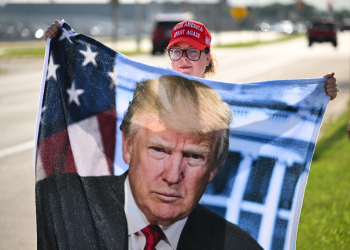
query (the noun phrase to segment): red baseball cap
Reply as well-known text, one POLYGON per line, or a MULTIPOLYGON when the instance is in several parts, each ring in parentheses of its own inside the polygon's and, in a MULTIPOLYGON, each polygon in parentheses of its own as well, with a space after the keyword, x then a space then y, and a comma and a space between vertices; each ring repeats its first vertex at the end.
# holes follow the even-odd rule
POLYGON ((209 31, 205 26, 205 25, 199 22, 190 20, 189 20, 178 23, 174 26, 172 30, 171 39, 167 48, 168 49, 176 43, 181 42, 185 42, 191 45, 197 49, 202 50, 206 48, 206 47, 210 48, 211 40, 211 35, 209 31))

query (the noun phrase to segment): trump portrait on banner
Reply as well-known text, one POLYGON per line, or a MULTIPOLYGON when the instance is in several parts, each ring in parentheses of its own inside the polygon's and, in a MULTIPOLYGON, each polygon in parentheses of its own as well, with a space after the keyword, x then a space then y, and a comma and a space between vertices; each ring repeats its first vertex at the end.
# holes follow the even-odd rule
POLYGON ((231 120, 231 111, 228 106, 213 89, 203 83, 178 76, 165 75, 153 80, 148 80, 138 83, 120 128, 122 132, 122 152, 125 163, 129 165, 129 170, 121 176, 82 177, 75 173, 63 173, 50 176, 37 182, 37 205, 38 249, 212 249, 262 249, 256 241, 244 230, 198 204, 209 182, 213 180, 223 163, 228 152, 229 142, 229 128, 231 120))
POLYGON ((302 203, 312 158, 323 117, 329 100, 324 91, 325 78, 276 80, 241 84, 215 81, 189 76, 167 68, 157 67, 137 62, 89 37, 77 33, 66 23, 62 23, 62 27, 55 38, 47 43, 38 113, 34 155, 35 163, 37 221, 39 249, 111 249, 144 248, 146 242, 153 241, 157 248, 190 249, 223 248, 233 242, 255 242, 248 240, 235 241, 230 232, 235 228, 242 228, 265 249, 295 249, 297 232, 302 203), (166 88, 162 80, 170 79, 169 75, 178 76, 176 82, 191 81, 196 87, 166 88), (229 147, 222 143, 221 131, 227 130, 229 147), (145 79, 159 79, 145 85, 150 87, 147 95, 143 95, 145 79), (140 96, 147 98, 140 104, 134 104, 142 89, 140 96), (193 80, 203 84, 199 92, 193 80), (231 123, 227 117, 227 106, 232 116, 231 123), (203 167, 183 167, 189 165, 196 163, 203 167), (141 143, 156 143, 148 148, 141 143), (218 94, 220 101, 216 98, 207 98, 218 94))

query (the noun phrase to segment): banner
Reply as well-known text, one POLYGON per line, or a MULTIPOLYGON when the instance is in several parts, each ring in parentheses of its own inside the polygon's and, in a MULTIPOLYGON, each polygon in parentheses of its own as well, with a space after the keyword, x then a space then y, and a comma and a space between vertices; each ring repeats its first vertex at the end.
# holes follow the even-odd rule
POLYGON ((200 203, 233 223, 238 225, 254 237, 264 249, 295 249, 297 229, 305 188, 316 141, 323 116, 329 100, 324 91, 325 78, 311 79, 281 80, 240 84, 220 82, 186 76, 167 68, 151 66, 137 62, 84 35, 75 33, 68 24, 62 22, 62 27, 57 37, 47 44, 44 67, 42 89, 37 124, 35 158, 35 174, 37 183, 49 176, 61 173, 77 173, 82 176, 121 175, 129 168, 122 159, 121 148, 122 137, 119 128, 125 112, 132 98, 136 83, 146 79, 153 79, 163 75, 177 75, 200 81, 213 88, 230 107, 233 117, 230 129, 230 140, 229 153, 225 162, 215 179, 208 185, 200 203))

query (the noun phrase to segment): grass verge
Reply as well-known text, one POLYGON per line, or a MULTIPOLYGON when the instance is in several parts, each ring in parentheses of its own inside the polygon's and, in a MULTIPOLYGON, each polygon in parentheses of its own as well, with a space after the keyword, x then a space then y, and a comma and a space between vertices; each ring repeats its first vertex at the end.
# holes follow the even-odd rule
POLYGON ((11 57, 17 57, 21 56, 28 57, 43 57, 45 54, 45 47, 35 47, 33 48, 30 47, 26 48, 7 48, 3 49, 3 53, 0 56, 0 57, 4 58, 11 57))
POLYGON ((348 108, 342 117, 331 126, 327 130, 317 144, 312 164, 304 199, 297 236, 297 250, 322 249, 337 250, 346 249, 350 249, 350 200, 349 196, 350 184, 350 141, 346 129, 349 119, 350 110, 348 108))
MULTIPOLYGON (((3 48, 0 54, 0 58, 33 57, 43 57, 45 54, 45 45, 38 47, 23 47, 19 48, 13 47, 3 48)), ((229 48, 250 47, 260 45, 270 44, 280 42, 302 37, 305 35, 301 35, 284 35, 279 37, 275 39, 263 41, 255 41, 240 43, 227 44, 214 47, 223 48, 229 48)), ((151 53, 146 51, 125 51, 119 50, 118 52, 128 56, 138 54, 151 53)))
MULTIPOLYGON (((45 53, 45 47, 29 48, 31 47, 27 48, 8 48, 4 49, 2 54, 0 54, 0 58, 6 59, 7 58, 27 57, 44 57, 45 53)), ((138 54, 142 54, 146 52, 136 51, 118 51, 121 53, 128 56, 138 54)))

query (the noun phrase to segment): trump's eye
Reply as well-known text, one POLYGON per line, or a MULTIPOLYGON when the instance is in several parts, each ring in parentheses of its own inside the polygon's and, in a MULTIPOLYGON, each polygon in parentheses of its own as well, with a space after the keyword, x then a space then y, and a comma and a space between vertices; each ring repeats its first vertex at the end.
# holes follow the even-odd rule
POLYGON ((204 155, 198 154, 185 153, 184 156, 185 157, 190 159, 191 160, 195 160, 199 161, 199 160, 203 161, 202 160, 204 161, 205 158, 204 155))
POLYGON ((149 146, 149 153, 152 158, 157 159, 164 159, 162 158, 166 157, 167 153, 165 149, 160 147, 151 146, 150 148, 149 146))
POLYGON ((155 151, 159 152, 163 152, 164 150, 162 148, 156 147, 151 147, 151 149, 153 149, 155 151))
POLYGON ((204 156, 202 155, 195 154, 191 154, 190 157, 193 159, 203 159, 204 161, 204 156))
POLYGON ((203 166, 206 162, 206 158, 204 154, 186 153, 185 154, 184 152, 183 157, 186 158, 186 161, 189 166, 196 167, 203 166))

